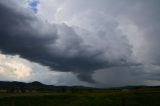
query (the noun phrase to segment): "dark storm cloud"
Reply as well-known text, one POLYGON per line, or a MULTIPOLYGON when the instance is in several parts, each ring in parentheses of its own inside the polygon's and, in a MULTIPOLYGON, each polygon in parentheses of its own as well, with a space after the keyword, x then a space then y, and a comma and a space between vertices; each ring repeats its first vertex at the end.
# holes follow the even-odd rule
MULTIPOLYGON (((30 13, 23 13, 15 10, 7 6, 0 2, 0 50, 5 54, 10 54, 14 55, 17 54, 24 58, 25 58, 31 61, 36 62, 49 67, 55 70, 65 72, 72 72, 76 74, 79 79, 84 81, 91 82, 95 82, 92 78, 92 74, 99 69, 117 66, 126 66, 135 65, 128 59, 132 52, 130 46, 125 38, 116 36, 114 32, 112 32, 113 36, 108 41, 108 37, 104 38, 105 40, 102 42, 109 42, 109 44, 104 44, 100 42, 101 45, 97 45, 97 42, 90 42, 96 45, 87 45, 82 37, 77 34, 74 29, 64 24, 60 25, 52 25, 46 22, 42 22, 42 21, 38 19, 30 13), (115 36, 116 40, 112 42, 110 40, 114 39, 115 36), (118 49, 119 53, 114 50, 118 49), (106 48, 100 48, 104 46, 106 48)), ((102 38, 104 32, 100 32, 98 35, 102 34, 102 38)))

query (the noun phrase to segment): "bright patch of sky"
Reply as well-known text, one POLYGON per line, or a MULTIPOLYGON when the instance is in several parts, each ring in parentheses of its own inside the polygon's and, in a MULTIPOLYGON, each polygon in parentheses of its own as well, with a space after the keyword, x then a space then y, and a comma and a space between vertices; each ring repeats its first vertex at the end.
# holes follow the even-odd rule
POLYGON ((28 0, 29 5, 33 11, 33 12, 37 13, 38 10, 37 7, 39 3, 39 0, 28 0))

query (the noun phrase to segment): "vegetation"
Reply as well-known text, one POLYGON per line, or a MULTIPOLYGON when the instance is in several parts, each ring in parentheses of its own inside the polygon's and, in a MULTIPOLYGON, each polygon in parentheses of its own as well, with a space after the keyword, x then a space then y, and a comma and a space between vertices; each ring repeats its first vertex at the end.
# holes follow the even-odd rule
POLYGON ((44 85, 38 82, 31 83, 27 84, 21 83, 16 82, 12 83, 1 82, 0 89, 0 106, 160 106, 160 87, 147 87, 143 86, 135 87, 125 87, 121 88, 105 89, 100 89, 90 88, 78 86, 70 87, 64 86, 60 86, 60 87, 44 85))
POLYGON ((50 92, 22 93, 1 93, 0 96, 0 106, 160 106, 160 89, 138 89, 134 90, 127 91, 119 90, 95 90, 91 92, 77 92, 71 93, 73 92, 56 93, 50 92))

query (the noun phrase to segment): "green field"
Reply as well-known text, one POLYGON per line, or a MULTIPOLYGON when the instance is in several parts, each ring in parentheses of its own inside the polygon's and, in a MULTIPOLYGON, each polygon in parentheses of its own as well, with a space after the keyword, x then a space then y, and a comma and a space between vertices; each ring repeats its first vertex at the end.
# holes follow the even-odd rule
POLYGON ((141 89, 137 90, 131 90, 127 91, 119 90, 97 90, 90 92, 80 92, 70 93, 72 92, 60 93, 49 92, 43 93, 19 93, 0 93, 0 106, 160 106, 160 90, 152 89, 141 89))

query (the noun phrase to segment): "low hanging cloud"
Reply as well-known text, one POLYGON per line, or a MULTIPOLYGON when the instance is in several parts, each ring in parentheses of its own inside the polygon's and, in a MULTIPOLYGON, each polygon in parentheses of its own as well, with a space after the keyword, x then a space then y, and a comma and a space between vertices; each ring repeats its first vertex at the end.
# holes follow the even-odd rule
MULTIPOLYGON (((104 26, 103 30, 97 31, 97 33, 93 33, 88 31, 84 29, 84 30, 78 27, 70 27, 65 24, 51 24, 47 22, 43 21, 35 16, 30 12, 26 10, 22 11, 18 11, 12 7, 8 6, 3 2, 0 2, 0 16, 1 14, 0 23, 0 50, 5 54, 19 55, 22 57, 34 62, 37 62, 43 65, 48 66, 52 69, 64 72, 71 72, 77 75, 77 77, 81 80, 89 82, 96 82, 92 79, 92 75, 96 70, 109 67, 135 65, 135 64, 130 57, 132 53, 131 46, 125 36, 116 30, 118 23, 113 22, 109 22, 104 26)), ((9 3, 9 0, 5 1, 9 3)))

